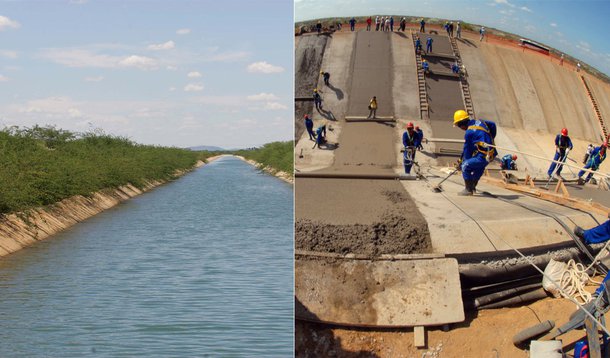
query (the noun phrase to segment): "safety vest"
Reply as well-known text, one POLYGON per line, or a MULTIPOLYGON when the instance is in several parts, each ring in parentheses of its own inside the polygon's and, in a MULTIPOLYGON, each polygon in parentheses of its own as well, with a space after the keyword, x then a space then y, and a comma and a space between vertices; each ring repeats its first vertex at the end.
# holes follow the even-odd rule
MULTIPOLYGON (((476 147, 475 151, 471 155, 474 156, 478 153, 482 153, 485 157, 488 162, 493 161, 497 155, 497 150, 494 148, 486 146, 489 144, 482 141, 478 141, 480 142, 475 143, 476 147)), ((491 139, 491 145, 495 145, 494 138, 488 128, 484 121, 479 120, 481 125, 472 125, 467 128, 467 130, 481 130, 488 134, 491 139)))

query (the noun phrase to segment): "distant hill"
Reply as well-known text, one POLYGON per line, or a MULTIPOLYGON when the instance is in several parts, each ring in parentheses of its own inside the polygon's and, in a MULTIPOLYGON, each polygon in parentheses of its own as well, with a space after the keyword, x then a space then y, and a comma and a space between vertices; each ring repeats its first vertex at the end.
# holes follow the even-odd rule
POLYGON ((194 151, 225 151, 225 149, 220 147, 214 146, 197 146, 193 147, 188 147, 187 149, 194 151))

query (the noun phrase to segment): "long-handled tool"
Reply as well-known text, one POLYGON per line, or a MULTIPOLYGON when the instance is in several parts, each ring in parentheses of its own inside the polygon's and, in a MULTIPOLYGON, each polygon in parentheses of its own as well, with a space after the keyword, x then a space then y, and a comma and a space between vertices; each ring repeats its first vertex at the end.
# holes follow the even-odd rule
POLYGON ((568 154, 570 150, 568 149, 566 149, 566 151, 563 157, 561 158, 560 163, 561 164, 557 164, 550 176, 549 179, 544 187, 541 188, 548 190, 549 185, 551 181, 552 181, 555 174, 564 163, 565 165, 565 162, 567 159, 568 154))
POLYGON ((454 174, 460 170, 457 167, 456 169, 449 173, 442 181, 432 188, 432 191, 437 193, 442 192, 442 189, 441 184, 454 174))

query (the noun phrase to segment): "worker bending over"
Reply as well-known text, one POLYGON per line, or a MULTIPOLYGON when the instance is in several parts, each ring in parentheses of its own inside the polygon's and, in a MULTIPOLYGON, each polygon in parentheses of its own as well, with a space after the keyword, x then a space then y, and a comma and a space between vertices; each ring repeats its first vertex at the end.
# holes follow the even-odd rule
MULTIPOLYGON (((589 169, 593 171, 598 171, 599 167, 606 157, 607 141, 599 147, 594 148, 590 155, 587 163, 583 169, 589 169)), ((583 185, 591 180, 592 176, 593 176, 593 172, 589 172, 586 178, 583 181, 582 177, 585 173, 585 170, 581 170, 578 174, 578 184, 583 185)))
POLYGON ((496 149, 485 145, 494 145, 494 139, 496 135, 496 124, 492 121, 470 119, 468 113, 463 110, 457 110, 454 114, 454 125, 465 131, 465 141, 462 154, 457 166, 461 169, 465 184, 465 189, 457 194, 460 195, 473 195, 479 180, 489 162, 493 161, 497 154, 496 149))
POLYGON ((319 149, 322 145, 326 143, 326 126, 325 124, 320 126, 316 129, 316 140, 313 148, 318 147, 319 149))
POLYGON ((508 154, 504 156, 503 156, 501 160, 501 168, 504 170, 517 170, 515 161, 517 160, 517 155, 515 154, 508 154))
MULTIPOLYGON (((565 163, 569 150, 572 150, 573 146, 570 137, 568 136, 568 132, 567 128, 563 128, 560 134, 557 134, 555 141, 556 151, 553 160, 556 161, 560 161, 561 163, 565 163)), ((549 179, 553 177, 553 173, 560 177, 563 165, 552 162, 551 166, 549 167, 548 172, 549 179)))
POLYGON ((404 148, 403 157, 403 162, 406 174, 410 174, 410 171, 414 162, 415 153, 418 146, 420 146, 419 134, 415 131, 413 123, 409 122, 406 128, 407 130, 403 133, 402 140, 404 148))

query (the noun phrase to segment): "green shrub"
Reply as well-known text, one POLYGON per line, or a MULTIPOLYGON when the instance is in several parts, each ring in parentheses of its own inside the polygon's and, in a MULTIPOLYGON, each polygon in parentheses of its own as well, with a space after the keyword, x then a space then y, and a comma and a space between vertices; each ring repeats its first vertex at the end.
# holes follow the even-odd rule
POLYGON ((78 134, 52 127, 35 126, 31 128, 12 127, 0 131, 0 214, 21 211, 31 208, 51 204, 74 195, 89 195, 104 188, 113 188, 130 183, 141 188, 150 180, 169 180, 175 177, 176 171, 192 168, 196 161, 211 156, 206 152, 195 152, 183 149, 137 144, 126 138, 97 133, 78 134))
POLYGON ((236 151, 232 153, 255 161, 271 168, 289 173, 293 173, 294 157, 294 141, 287 141, 285 142, 274 142, 266 144, 262 147, 253 149, 236 151))

